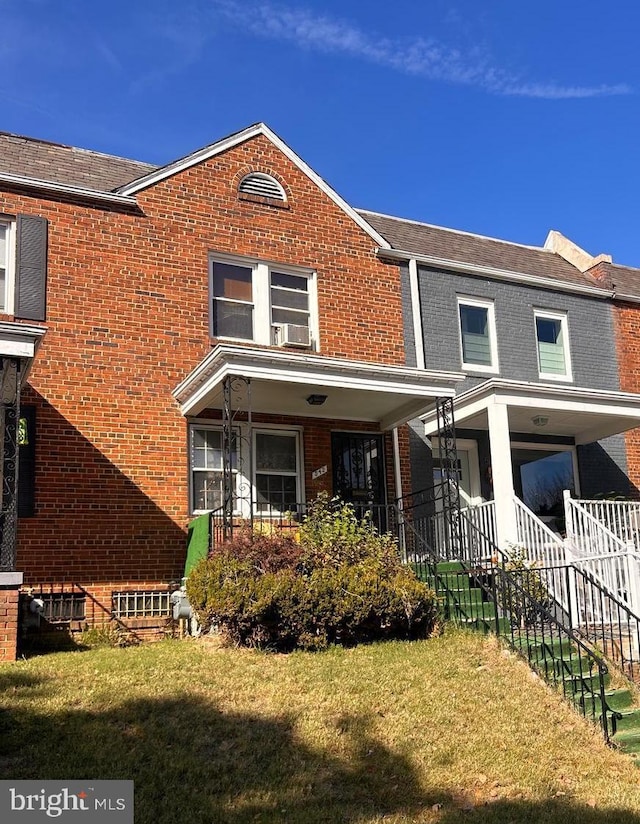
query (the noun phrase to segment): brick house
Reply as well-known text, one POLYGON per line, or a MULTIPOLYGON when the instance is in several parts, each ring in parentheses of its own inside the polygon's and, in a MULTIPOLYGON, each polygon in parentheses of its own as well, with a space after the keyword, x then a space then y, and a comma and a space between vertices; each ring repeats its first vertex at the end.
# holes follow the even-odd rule
POLYGON ((267 127, 259 123, 162 168, 8 134, 0 135, 0 232, 4 287, 1 333, 5 395, 5 505, 1 589, 6 616, 2 655, 15 655, 15 602, 18 585, 46 598, 53 615, 90 622, 110 618, 117 598, 131 626, 143 626, 126 594, 165 592, 183 574, 186 525, 195 514, 222 506, 226 453, 236 515, 294 510, 323 489, 374 508, 396 497, 408 481, 406 422, 430 408, 438 397, 452 397, 458 372, 406 367, 399 270, 377 253, 390 244, 267 127), (8 439, 20 453, 18 538, 15 543, 15 489, 9 469, 8 439))

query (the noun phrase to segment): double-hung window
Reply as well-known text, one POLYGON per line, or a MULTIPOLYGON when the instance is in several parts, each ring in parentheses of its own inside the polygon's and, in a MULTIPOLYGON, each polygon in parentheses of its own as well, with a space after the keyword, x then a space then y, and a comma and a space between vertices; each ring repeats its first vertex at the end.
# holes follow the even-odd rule
POLYGON ((15 232, 15 227, 11 222, 2 220, 0 223, 0 312, 11 312, 13 300, 13 279, 12 274, 14 258, 15 232))
POLYGON ((458 305, 462 368, 469 370, 487 372, 498 372, 498 364, 494 307, 493 302, 478 299, 458 296, 458 305))
POLYGON ((566 314, 541 310, 534 310, 537 353, 539 374, 540 378, 552 380, 571 380, 571 369, 567 318, 566 314))
POLYGON ((255 459, 255 481, 257 513, 280 513, 294 510, 296 502, 300 501, 299 488, 300 465, 299 456, 299 437, 296 431, 267 430, 256 432, 254 437, 255 459))
MULTIPOLYGON (((192 426, 190 430, 191 507, 192 512, 202 512, 214 510, 222 507, 224 501, 223 458, 223 434, 221 429, 192 426)), ((234 490, 236 485, 237 471, 237 438, 234 432, 231 447, 231 468, 234 490)))
MULTIPOLYGON (((252 437, 252 457, 245 451, 249 443, 249 432, 242 425, 233 434, 231 448, 231 470, 235 512, 242 516, 248 516, 250 499, 254 504, 254 514, 267 516, 295 510, 302 497, 302 465, 300 443, 300 431, 273 427, 254 429, 252 437), (241 441, 245 444, 242 461, 239 456, 241 441)), ((190 487, 191 491, 190 511, 195 514, 220 509, 224 503, 223 448, 223 433, 222 428, 193 422, 189 430, 190 487)))
POLYGON ((286 345, 317 349, 317 304, 314 273, 310 270, 239 258, 227 258, 215 256, 211 261, 210 277, 212 302, 212 335, 219 338, 254 342, 265 345, 286 345))
POLYGON ((231 264, 226 262, 212 261, 213 324, 213 333, 215 337, 234 338, 245 340, 254 340, 253 271, 251 267, 231 264))

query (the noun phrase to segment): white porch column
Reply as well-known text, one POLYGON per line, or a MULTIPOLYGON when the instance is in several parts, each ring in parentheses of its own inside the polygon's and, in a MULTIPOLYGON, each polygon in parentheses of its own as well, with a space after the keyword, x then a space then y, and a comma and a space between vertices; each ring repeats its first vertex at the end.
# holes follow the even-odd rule
POLYGON ((517 543, 516 513, 513 502, 514 490, 509 429, 508 409, 507 405, 493 400, 487 406, 488 423, 493 489, 495 504, 497 541, 500 549, 507 549, 507 545, 517 543))

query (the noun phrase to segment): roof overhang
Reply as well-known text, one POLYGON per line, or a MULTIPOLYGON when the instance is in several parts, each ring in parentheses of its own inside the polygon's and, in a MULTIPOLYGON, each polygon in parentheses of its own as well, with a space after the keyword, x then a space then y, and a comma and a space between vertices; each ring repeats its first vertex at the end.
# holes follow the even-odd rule
MULTIPOLYGON (((491 379, 459 395, 454 402, 455 428, 488 430, 488 407, 492 404, 505 404, 508 408, 510 433, 562 436, 574 438, 576 444, 590 443, 640 426, 640 395, 626 392, 588 389, 580 387, 491 379)), ((431 411, 424 416, 426 436, 433 435, 437 430, 437 419, 431 411)))
POLYGON ((435 257, 402 250, 385 248, 376 249, 377 256, 384 260, 403 262, 413 260, 436 269, 460 272, 468 275, 505 281, 522 283, 545 289, 581 294, 600 299, 611 299, 614 295, 612 290, 589 285, 549 278, 456 260, 435 257))
POLYGON ((106 203, 131 208, 138 208, 136 198, 117 193, 95 190, 84 187, 36 178, 5 173, 0 173, 0 183, 25 189, 48 193, 54 195, 70 197, 101 203, 106 203))
POLYGON ((22 381, 26 377, 47 328, 43 326, 9 322, 0 322, 0 358, 5 357, 20 359, 23 363, 21 374, 22 381))
POLYGON ((279 415, 376 422, 384 429, 390 429, 428 412, 438 397, 454 397, 454 387, 464 376, 459 373, 434 371, 325 357, 316 354, 219 344, 175 389, 173 393, 184 415, 195 416, 208 408, 221 409, 223 405, 223 383, 226 377, 234 376, 251 379, 251 412, 279 415), (310 405, 307 399, 312 395, 326 395, 326 401, 320 406, 310 405))

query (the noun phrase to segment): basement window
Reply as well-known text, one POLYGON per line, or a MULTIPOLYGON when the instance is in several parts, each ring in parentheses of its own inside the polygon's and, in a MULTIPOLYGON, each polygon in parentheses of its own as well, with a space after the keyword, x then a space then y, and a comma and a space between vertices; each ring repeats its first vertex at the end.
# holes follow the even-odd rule
POLYGON ((171 616, 170 590, 161 590, 112 591, 112 611, 113 617, 118 619, 139 618, 167 618, 171 616))

